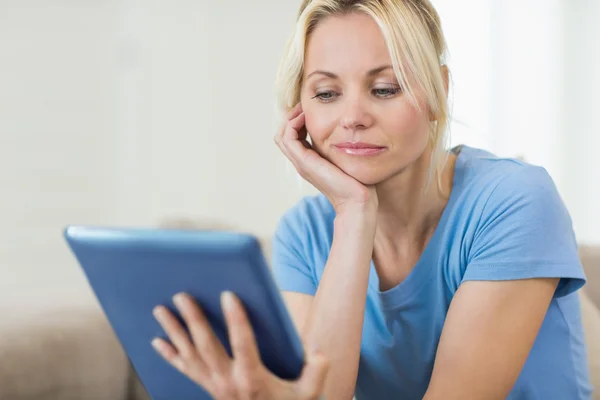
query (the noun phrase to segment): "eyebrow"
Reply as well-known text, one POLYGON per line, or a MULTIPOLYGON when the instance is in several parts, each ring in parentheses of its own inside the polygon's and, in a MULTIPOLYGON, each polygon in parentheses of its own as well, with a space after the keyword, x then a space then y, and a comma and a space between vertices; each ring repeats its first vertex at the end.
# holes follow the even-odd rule
MULTIPOLYGON (((339 78, 337 75, 331 72, 322 70, 316 70, 312 72, 306 77, 307 81, 312 75, 314 75, 318 74, 326 76, 330 78, 335 79, 339 78)), ((380 73, 388 69, 393 69, 392 65, 385 65, 373 69, 368 72, 367 75, 371 77, 380 73)))

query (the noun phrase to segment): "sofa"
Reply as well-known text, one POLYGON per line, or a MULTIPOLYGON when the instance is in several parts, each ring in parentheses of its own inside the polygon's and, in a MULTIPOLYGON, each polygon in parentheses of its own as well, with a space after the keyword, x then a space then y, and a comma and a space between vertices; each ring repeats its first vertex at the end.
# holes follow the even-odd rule
MULTIPOLYGON (((136 375, 98 304, 92 304, 85 306, 77 305, 16 315, 3 315, 0 321, 0 400, 148 400, 148 396, 136 375)), ((593 399, 600 400, 600 248, 581 247, 581 256, 589 280, 584 289, 580 292, 592 380, 597 389, 593 399)), ((269 253, 269 240, 263 240, 265 251, 269 253)))

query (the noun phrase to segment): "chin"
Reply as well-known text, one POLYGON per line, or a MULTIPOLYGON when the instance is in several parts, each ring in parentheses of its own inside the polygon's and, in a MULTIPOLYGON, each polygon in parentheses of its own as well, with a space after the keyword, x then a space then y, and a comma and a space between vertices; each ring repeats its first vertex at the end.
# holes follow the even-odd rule
POLYGON ((338 166, 344 172, 348 175, 352 177, 364 185, 373 186, 381 183, 389 179, 392 174, 384 168, 380 166, 378 169, 377 165, 367 166, 355 165, 350 166, 338 166))

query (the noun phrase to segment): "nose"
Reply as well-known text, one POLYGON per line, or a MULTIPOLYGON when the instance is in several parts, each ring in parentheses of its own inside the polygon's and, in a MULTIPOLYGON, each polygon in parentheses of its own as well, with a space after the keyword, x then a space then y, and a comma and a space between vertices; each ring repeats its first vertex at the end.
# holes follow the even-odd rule
POLYGON ((364 130, 373 124, 372 117, 364 100, 359 96, 354 96, 350 97, 349 94, 346 98, 346 103, 340 121, 340 125, 345 129, 354 131, 357 130, 364 130))

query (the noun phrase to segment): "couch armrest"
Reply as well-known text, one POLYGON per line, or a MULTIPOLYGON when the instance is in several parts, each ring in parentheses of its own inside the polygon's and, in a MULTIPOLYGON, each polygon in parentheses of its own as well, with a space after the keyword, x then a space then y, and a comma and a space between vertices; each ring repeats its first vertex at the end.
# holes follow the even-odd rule
POLYGON ((129 400, 151 400, 150 396, 142 384, 136 372, 132 368, 131 374, 129 386, 130 386, 129 396, 129 400))
POLYGON ((4 399, 85 400, 126 400, 130 375, 130 368, 127 358, 101 310, 92 308, 87 310, 67 309, 22 317, 10 316, 0 321, 0 398, 4 399))
POLYGON ((595 400, 600 400, 600 342, 598 338, 600 338, 600 310, 596 308, 586 293, 583 290, 580 294, 582 315, 583 324, 585 332, 587 352, 591 381, 594 388, 594 393, 591 398, 595 400))

